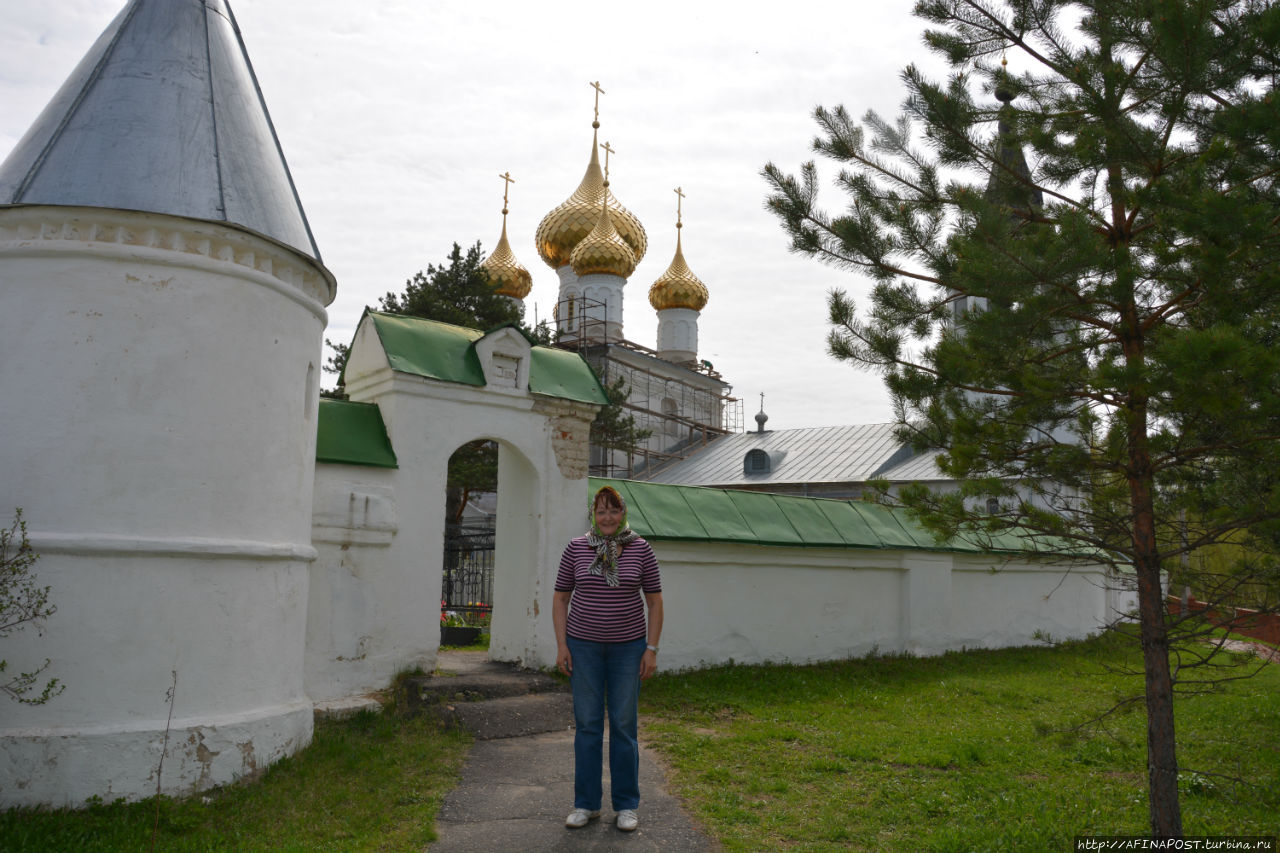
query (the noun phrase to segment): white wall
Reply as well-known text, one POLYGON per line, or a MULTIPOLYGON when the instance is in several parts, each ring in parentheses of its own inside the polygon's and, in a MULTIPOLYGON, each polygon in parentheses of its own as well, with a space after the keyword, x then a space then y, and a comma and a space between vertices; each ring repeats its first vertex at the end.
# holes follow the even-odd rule
POLYGON ((1062 640, 1098 632, 1107 620, 1101 568, 1074 569, 1022 562, 1009 564, 969 555, 935 552, 818 549, 659 541, 652 543, 661 565, 666 616, 660 658, 663 669, 674 670, 725 663, 804 662, 857 657, 872 653, 938 654, 950 650, 1033 644, 1038 631, 1062 640))

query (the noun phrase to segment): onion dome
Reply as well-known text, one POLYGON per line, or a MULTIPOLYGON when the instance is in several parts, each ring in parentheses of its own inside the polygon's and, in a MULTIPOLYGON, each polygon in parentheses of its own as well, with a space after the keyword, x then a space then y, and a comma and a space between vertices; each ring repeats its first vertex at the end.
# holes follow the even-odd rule
MULTIPOLYGON (((599 211, 594 228, 578 242, 571 252, 569 261, 575 273, 580 277, 592 274, 607 274, 626 279, 631 275, 638 263, 638 256, 614 224, 609 205, 603 198, 599 204, 599 211)), ((601 185, 608 199, 608 180, 601 185)))
POLYGON ((532 290, 532 274, 515 257, 508 240, 506 219, 508 213, 506 189, 513 180, 508 173, 500 176, 507 182, 504 192, 503 222, 501 236, 496 248, 479 266, 487 272, 491 285, 498 294, 522 301, 532 290))
MULTIPOLYGON (((579 186, 568 199, 545 216, 536 230, 535 239, 539 256, 554 270, 571 262, 571 256, 576 246, 599 225, 601 207, 606 199, 616 233, 630 249, 632 269, 642 259, 647 249, 647 236, 639 220, 617 202, 616 198, 607 192, 605 179, 599 163, 597 131, 593 130, 592 153, 586 172, 579 186)), ((598 128, 599 122, 593 122, 593 128, 598 128)))
POLYGON ((694 275, 688 266, 683 255, 679 228, 683 227, 677 223, 677 246, 673 260, 668 268, 651 286, 649 292, 649 301, 652 307, 658 311, 675 308, 682 308, 700 311, 704 308, 709 298, 709 291, 703 282, 694 275))

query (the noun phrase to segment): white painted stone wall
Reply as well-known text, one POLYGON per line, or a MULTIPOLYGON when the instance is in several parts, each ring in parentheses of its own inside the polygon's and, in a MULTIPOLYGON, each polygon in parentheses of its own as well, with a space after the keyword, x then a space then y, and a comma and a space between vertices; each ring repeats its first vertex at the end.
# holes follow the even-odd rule
POLYGON ((32 544, 41 555, 34 572, 58 608, 42 635, 30 629, 5 640, 4 656, 15 668, 50 659, 49 673, 66 683, 65 693, 40 708, 6 702, 0 728, 0 803, 74 805, 91 796, 137 798, 154 794, 166 726, 170 736, 161 789, 177 795, 246 776, 310 742, 313 710, 302 681, 307 594, 318 377, 326 305, 333 299, 333 278, 316 263, 265 239, 229 227, 165 216, 83 208, 29 207, 0 209, 0 497, 0 513, 23 506, 32 544))
POLYGON ((960 553, 774 547, 659 541, 652 543, 661 565, 666 619, 659 658, 664 669, 675 670, 725 663, 807 662, 892 653, 934 655, 953 650, 1034 644, 1039 631, 1060 640, 1096 634, 1110 619, 1103 567, 1072 568, 1027 562, 1008 563, 960 553))

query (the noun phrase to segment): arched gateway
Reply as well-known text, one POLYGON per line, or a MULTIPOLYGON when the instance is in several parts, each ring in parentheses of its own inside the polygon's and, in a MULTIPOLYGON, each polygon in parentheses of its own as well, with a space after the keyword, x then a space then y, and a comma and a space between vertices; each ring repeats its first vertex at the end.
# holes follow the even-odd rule
POLYGON ((441 591, 447 464, 453 449, 475 439, 493 440, 499 445, 499 482, 491 657, 538 666, 554 662, 555 646, 549 615, 554 570, 565 542, 584 527, 589 424, 606 398, 593 372, 578 354, 532 344, 513 326, 482 332, 423 319, 369 311, 358 326, 342 380, 350 402, 324 401, 321 406, 313 539, 319 554, 311 572, 305 690, 320 704, 383 687, 399 668, 433 664, 439 639, 436 611, 441 591))

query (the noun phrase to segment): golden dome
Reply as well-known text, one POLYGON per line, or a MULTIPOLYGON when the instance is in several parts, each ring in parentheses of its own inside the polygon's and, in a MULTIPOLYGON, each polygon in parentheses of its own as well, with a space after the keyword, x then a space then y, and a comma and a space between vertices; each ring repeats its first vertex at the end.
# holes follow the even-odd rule
POLYGON ((677 235, 677 246, 673 260, 668 268, 651 286, 649 292, 649 300, 652 307, 658 311, 675 308, 685 308, 700 312, 709 300, 709 289, 692 273, 683 256, 679 229, 677 235))
POLYGON ((539 256, 554 270, 571 262, 571 256, 575 248, 598 224, 602 202, 608 195, 608 205, 616 234, 628 245, 633 258, 632 267, 642 259, 647 249, 647 236, 640 222, 634 215, 619 204, 615 196, 606 193, 605 179, 599 163, 597 132, 593 130, 592 153, 586 172, 579 186, 568 199, 545 216, 536 230, 535 239, 539 256))
POLYGON ((500 241, 491 255, 483 261, 480 265, 488 274, 491 285, 498 294, 515 299, 523 299, 530 293, 532 286, 532 275, 515 257, 508 241, 504 209, 504 219, 500 241))
MULTIPOLYGON (((575 245, 570 255, 570 262, 575 273, 579 276, 594 274, 610 274, 626 279, 631 275, 638 263, 638 258, 629 244, 614 225, 609 205, 602 200, 599 206, 600 210, 594 228, 575 245)), ((608 181, 603 183, 604 192, 608 195, 608 181)))

